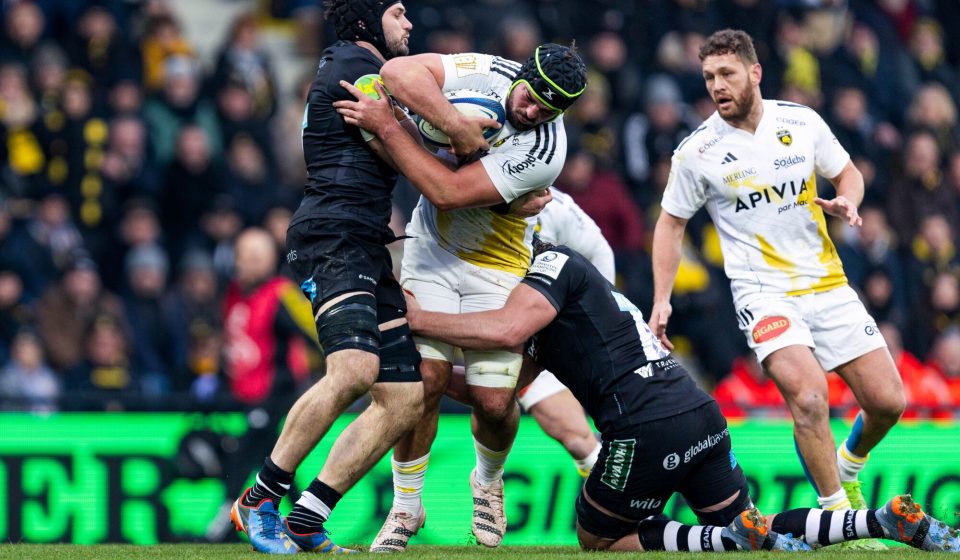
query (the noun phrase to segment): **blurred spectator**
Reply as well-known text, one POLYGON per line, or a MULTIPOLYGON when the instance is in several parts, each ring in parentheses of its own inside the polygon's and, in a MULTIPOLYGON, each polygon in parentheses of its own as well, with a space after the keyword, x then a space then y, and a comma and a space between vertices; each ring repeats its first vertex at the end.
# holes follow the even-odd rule
POLYGON ((621 137, 625 175, 634 198, 642 207, 647 208, 652 204, 654 196, 659 200, 650 183, 652 170, 652 163, 663 158, 669 159, 677 145, 694 129, 685 116, 679 89, 672 78, 664 74, 658 74, 648 78, 645 87, 644 110, 632 113, 624 121, 621 137))
POLYGON ((901 309, 907 304, 908 300, 904 265, 897 251, 897 240, 889 226, 882 208, 871 205, 863 205, 860 210, 860 215, 863 221, 862 227, 850 230, 856 236, 847 243, 837 243, 837 251, 843 264, 844 271, 851 284, 862 291, 866 288, 868 280, 872 273, 879 270, 883 272, 890 284, 889 304, 901 309))
POLYGON ((77 348, 82 357, 78 363, 67 370, 64 375, 65 396, 62 402, 62 407, 68 409, 91 410, 89 409, 122 410, 140 396, 139 378, 129 363, 129 343, 121 323, 109 313, 93 317, 90 328, 85 333, 77 348))
POLYGON ((960 328, 960 280, 955 272, 940 272, 933 279, 926 299, 914 317, 914 325, 910 332, 912 336, 910 340, 906 341, 907 347, 918 356, 927 356, 933 342, 942 334, 953 328, 960 328))
POLYGON ((165 253, 156 245, 143 245, 131 249, 126 258, 127 288, 124 294, 124 304, 127 321, 131 328, 131 367, 139 373, 142 392, 149 396, 161 396, 171 389, 173 375, 184 368, 187 360, 188 326, 183 311, 177 304, 177 300, 167 293, 167 279, 169 268, 169 261, 165 253))
MULTIPOLYGON (((499 26, 498 40, 488 51, 513 61, 520 62, 525 61, 542 41, 540 28, 536 21, 522 16, 511 15, 504 18, 499 26)), ((486 45, 480 45, 482 50, 486 45)))
POLYGON ((808 101, 804 104, 817 108, 822 102, 821 74, 819 61, 809 48, 808 31, 802 20, 787 12, 781 12, 775 25, 773 50, 765 68, 763 83, 765 92, 770 92, 764 97, 785 97, 776 92, 795 90, 808 101))
POLYGON ((891 224, 896 232, 901 246, 909 246, 918 230, 921 218, 934 213, 942 213, 950 223, 958 223, 957 206, 957 194, 950 189, 945 180, 940 166, 941 154, 935 137, 931 132, 924 130, 914 131, 908 138, 903 158, 903 173, 891 180, 887 202, 887 210, 891 224))
MULTIPOLYGON (((658 67, 676 80, 685 102, 691 103, 707 94, 701 70, 701 65, 698 55, 699 49, 705 39, 702 34, 695 32, 689 32, 671 31, 663 36, 657 47, 656 58, 658 67)), ((711 101, 711 113, 714 108, 711 101)))
POLYGON ((200 230, 190 242, 188 246, 193 249, 200 249, 212 256, 213 264, 218 281, 226 283, 233 274, 234 260, 234 242, 243 227, 242 219, 239 212, 237 201, 228 195, 221 195, 214 199, 210 210, 204 213, 200 220, 200 230))
POLYGON ((945 58, 943 39, 943 28, 935 19, 923 17, 914 22, 907 47, 912 60, 918 83, 936 82, 945 87, 947 92, 952 92, 954 102, 960 100, 960 92, 956 91, 960 87, 957 70, 948 63, 945 58))
POLYGON ((33 315, 32 309, 24 299, 24 288, 22 277, 14 270, 6 267, 0 262, 0 364, 5 363, 9 358, 11 344, 18 333, 32 324, 33 315))
POLYGON ((106 92, 122 79, 137 74, 137 69, 134 61, 135 53, 126 42, 113 14, 103 6, 94 3, 88 5, 78 21, 70 50, 74 65, 83 69, 93 77, 97 98, 101 100, 105 97, 106 92))
POLYGON ((218 158, 222 149, 219 122, 214 104, 201 95, 200 70, 195 60, 185 57, 172 57, 167 60, 162 90, 146 102, 144 108, 144 115, 148 128, 156 162, 161 165, 167 165, 177 155, 179 138, 186 127, 195 127, 201 129, 206 136, 208 157, 218 158))
POLYGON ((114 295, 102 289, 97 265, 86 255, 75 256, 68 265, 60 282, 47 290, 37 305, 37 328, 48 354, 49 364, 59 372, 80 364, 83 358, 84 342, 95 319, 105 318, 111 321, 118 329, 122 329, 124 312, 122 302, 114 295))
POLYGON ((43 13, 35 3, 29 0, 9 3, 4 16, 5 33, 0 44, 0 62, 14 62, 26 66, 31 62, 41 45, 41 41, 46 23, 43 13))
POLYGON ((129 78, 122 78, 111 87, 108 93, 108 105, 109 113, 113 115, 136 114, 140 114, 144 101, 144 92, 139 82, 129 78))
POLYGON ((878 149, 873 138, 875 123, 868 112, 866 95, 859 89, 852 87, 840 87, 835 92, 832 99, 831 124, 831 129, 839 142, 853 157, 862 156, 875 160, 879 156, 878 149))
POLYGON ((951 97, 946 87, 938 83, 929 83, 921 86, 916 92, 913 97, 907 113, 907 123, 913 127, 926 129, 934 134, 938 146, 943 154, 949 153, 960 146, 960 128, 958 128, 956 103, 951 97))
POLYGON ((49 412, 56 411, 61 392, 60 380, 44 362, 43 349, 37 336, 27 329, 18 333, 10 345, 10 359, 0 371, 0 400, 5 410, 24 410, 34 412, 49 412))
MULTIPOLYGON (((229 147, 239 135, 253 140, 266 157, 266 163, 272 171, 274 167, 274 161, 268 120, 254 113, 254 101, 250 91, 241 83, 234 81, 221 86, 217 99, 217 106, 222 138, 224 145, 229 147)), ((289 136, 299 136, 289 134, 290 128, 285 131, 289 136)), ((299 120, 298 125, 302 124, 299 120)))
POLYGON ((589 152, 602 166, 611 167, 616 164, 617 152, 617 134, 610 116, 610 96, 609 85, 602 76, 591 71, 588 74, 589 87, 580 97, 578 102, 565 116, 566 129, 571 144, 577 144, 589 152))
POLYGON ((610 88, 611 99, 610 104, 612 112, 617 115, 623 115, 638 105, 641 89, 641 79, 633 61, 628 56, 628 48, 621 34, 610 31, 603 31, 593 36, 589 44, 588 58, 592 70, 602 75, 610 88))
POLYGON ((219 331, 221 326, 222 303, 212 260, 209 254, 201 250, 191 250, 185 255, 180 264, 179 278, 173 289, 173 296, 176 301, 176 305, 183 310, 184 320, 191 334, 196 329, 201 329, 205 328, 214 331, 219 331))
POLYGON ((98 256, 97 261, 103 265, 102 280, 108 289, 119 292, 125 288, 125 264, 128 253, 134 248, 161 244, 163 240, 162 236, 163 232, 154 203, 148 199, 132 199, 125 205, 123 214, 106 253, 98 256))
POLYGON ((287 101, 283 110, 276 115, 272 122, 270 129, 270 144, 273 148, 275 159, 275 165, 281 184, 293 193, 296 198, 300 196, 307 177, 306 165, 303 153, 302 140, 299 134, 290 134, 290 130, 297 130, 302 127, 302 119, 307 98, 313 78, 312 73, 301 77, 293 94, 287 101))
POLYGON ((157 201, 162 190, 162 173, 150 157, 147 144, 148 140, 146 125, 140 117, 130 113, 125 113, 112 118, 109 127, 109 139, 100 168, 100 172, 109 189, 114 192, 118 203, 122 204, 132 198, 145 197, 157 201))
POLYGON ((925 293, 929 293, 936 275, 942 272, 955 273, 960 272, 960 259, 955 241, 955 233, 949 222, 942 213, 933 213, 923 218, 918 234, 910 245, 910 254, 908 274, 910 275, 910 300, 912 304, 919 302, 925 293))
POLYGON ((172 254, 176 259, 182 255, 187 241, 196 234, 203 214, 210 208, 216 196, 224 191, 222 174, 213 159, 208 137, 204 129, 193 125, 187 125, 181 130, 177 139, 176 156, 167 169, 164 188, 161 198, 161 215, 170 235, 169 242, 172 254))
POLYGON ((903 100, 909 97, 909 90, 903 76, 909 76, 909 62, 901 51, 894 45, 882 44, 873 29, 861 22, 856 21, 851 14, 848 32, 843 43, 823 61, 822 72, 825 91, 830 92, 841 86, 850 86, 858 88, 870 98, 869 106, 879 120, 900 123, 903 107, 903 100))
POLYGON ((23 257, 34 265, 35 279, 45 285, 54 280, 62 267, 68 264, 74 254, 83 247, 83 241, 79 232, 71 218, 67 201, 60 195, 52 194, 45 197, 36 205, 33 217, 26 223, 25 228, 28 237, 23 248, 30 252, 23 257))
POLYGON ((252 114, 261 119, 267 118, 275 112, 277 105, 276 85, 271 69, 271 62, 265 50, 259 45, 259 26, 253 13, 242 15, 235 20, 228 35, 226 43, 218 58, 212 81, 213 87, 218 88, 224 84, 233 83, 239 84, 252 96, 252 114))
POLYGON ((11 173, 4 173, 4 182, 0 186, 7 194, 17 197, 39 197, 44 193, 47 185, 45 173, 47 160, 42 142, 42 128, 38 121, 39 111, 38 105, 32 97, 24 67, 18 64, 5 64, 0 67, 0 147, 0 156, 3 156, 2 166, 11 173))
POLYGON ((60 111, 61 99, 67 78, 68 62, 66 53, 58 46, 54 44, 49 44, 38 50, 31 65, 31 74, 32 82, 45 124, 47 129, 57 129, 58 119, 62 120, 63 116, 60 111))
POLYGON ((187 39, 183 36, 179 25, 175 18, 169 13, 160 13, 148 19, 145 32, 141 44, 143 71, 143 83, 148 91, 156 91, 169 82, 171 71, 177 72, 177 68, 168 64, 169 59, 176 58, 192 61, 193 51, 187 39))
POLYGON ((260 224, 269 208, 273 207, 278 201, 278 190, 268 165, 267 159, 261 148, 248 136, 238 135, 229 146, 227 156, 226 191, 237 200, 242 200, 241 215, 245 225, 250 226, 260 224))
POLYGON ((174 381, 174 388, 178 393, 187 392, 194 401, 203 403, 212 402, 223 394, 220 380, 225 378, 225 373, 222 366, 223 344, 221 333, 205 324, 198 323, 191 326, 189 330, 189 340, 187 360, 184 369, 180 370, 174 381))

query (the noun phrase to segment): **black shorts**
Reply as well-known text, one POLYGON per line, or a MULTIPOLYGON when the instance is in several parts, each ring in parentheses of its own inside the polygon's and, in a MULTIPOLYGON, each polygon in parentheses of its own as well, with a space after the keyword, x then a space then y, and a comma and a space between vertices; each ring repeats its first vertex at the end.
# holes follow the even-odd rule
POLYGON ((644 423, 620 434, 604 434, 600 455, 585 484, 584 490, 592 501, 609 511, 630 521, 614 518, 594 507, 581 495, 577 502, 578 521, 585 530, 600 537, 616 539, 635 531, 640 520, 661 513, 672 494, 679 491, 704 523, 719 525, 718 515, 703 515, 696 511, 722 502, 739 490, 740 495, 730 507, 724 509, 723 517, 730 517, 723 525, 727 524, 750 503, 745 478, 733 455, 727 424, 716 402, 712 401, 697 408, 674 416, 644 423))
POLYGON ((338 222, 327 220, 308 220, 292 225, 287 232, 287 261, 294 276, 312 305, 314 316, 325 302, 338 295, 352 291, 368 292, 375 296, 377 303, 377 322, 382 323, 404 316, 406 312, 406 306, 402 291, 392 272, 392 258, 384 243, 392 239, 376 231, 370 231, 349 222, 338 222))

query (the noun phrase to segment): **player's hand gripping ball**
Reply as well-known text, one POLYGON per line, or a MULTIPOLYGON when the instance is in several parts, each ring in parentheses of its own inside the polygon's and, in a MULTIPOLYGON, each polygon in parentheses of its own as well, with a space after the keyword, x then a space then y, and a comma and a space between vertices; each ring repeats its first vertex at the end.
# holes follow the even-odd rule
MULTIPOLYGON (((501 128, 488 127, 483 130, 484 140, 491 141, 498 135, 506 121, 506 112, 500 101, 494 97, 480 92, 469 90, 459 90, 444 94, 459 112, 466 115, 483 117, 493 119, 500 123, 501 128)), ((426 144, 439 148, 450 148, 449 136, 422 118, 417 118, 417 125, 422 138, 426 144)))

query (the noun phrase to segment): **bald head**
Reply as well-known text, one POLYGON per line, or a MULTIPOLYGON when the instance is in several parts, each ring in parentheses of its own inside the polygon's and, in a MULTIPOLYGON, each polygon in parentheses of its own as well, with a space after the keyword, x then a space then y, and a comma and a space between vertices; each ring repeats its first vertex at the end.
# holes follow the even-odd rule
POLYGON ((250 289, 266 281, 275 274, 278 260, 277 250, 272 237, 267 231, 259 228, 249 228, 241 233, 236 240, 235 249, 235 278, 242 289, 250 289))

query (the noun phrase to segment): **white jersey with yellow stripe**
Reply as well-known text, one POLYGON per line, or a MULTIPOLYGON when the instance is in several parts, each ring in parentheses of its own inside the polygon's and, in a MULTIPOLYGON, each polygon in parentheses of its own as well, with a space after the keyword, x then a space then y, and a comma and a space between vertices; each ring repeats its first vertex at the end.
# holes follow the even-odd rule
POLYGON ((726 274, 730 278, 735 304, 740 305, 760 295, 802 295, 830 290, 848 284, 841 262, 828 235, 823 210, 812 201, 817 195, 816 176, 835 178, 850 159, 821 117, 809 107, 782 101, 764 100, 762 117, 754 134, 728 125, 716 112, 679 145, 673 156, 670 175, 662 201, 662 209, 675 217, 689 219, 702 205, 706 207, 719 232, 726 274))
MULTIPOLYGON (((474 208, 440 211, 422 196, 407 228, 407 235, 419 237, 428 235, 443 248, 464 260, 481 267, 505 271, 522 276, 529 266, 532 251, 531 246, 534 221, 484 208, 474 208)), ((563 167, 566 151, 566 138, 561 115, 528 131, 517 131, 508 121, 491 143, 491 150, 479 160, 506 204, 530 192, 545 188, 552 184, 563 167)), ((444 91, 474 90, 498 98, 506 110, 506 100, 514 76, 521 64, 499 57, 474 53, 441 56, 445 72, 444 91)))

